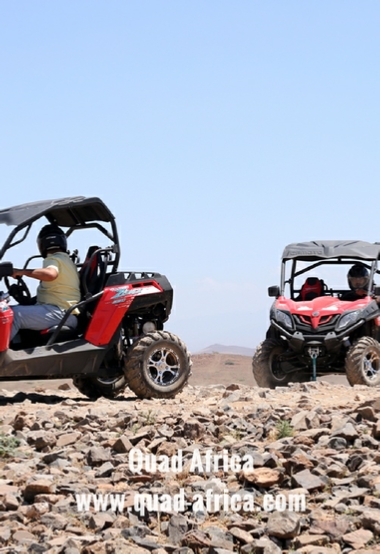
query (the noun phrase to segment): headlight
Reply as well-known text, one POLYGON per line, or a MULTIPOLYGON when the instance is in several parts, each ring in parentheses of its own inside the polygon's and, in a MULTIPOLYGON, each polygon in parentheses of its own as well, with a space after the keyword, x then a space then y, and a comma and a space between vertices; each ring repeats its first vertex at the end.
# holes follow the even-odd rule
POLYGON ((337 330, 341 330, 350 325, 354 323, 355 323, 358 318, 359 310, 355 310, 357 311, 352 311, 347 313, 341 318, 336 327, 337 330))
POLYGON ((293 327, 292 319, 290 315, 286 312, 280 311, 281 310, 276 310, 276 318, 278 323, 283 325, 285 327, 292 329, 293 327))

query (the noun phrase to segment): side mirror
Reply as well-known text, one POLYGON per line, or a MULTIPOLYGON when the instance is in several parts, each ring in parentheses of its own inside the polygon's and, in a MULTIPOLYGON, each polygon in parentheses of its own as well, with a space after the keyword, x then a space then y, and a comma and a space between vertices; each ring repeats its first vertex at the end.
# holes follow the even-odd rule
POLYGON ((13 272, 13 264, 10 262, 0 262, 0 278, 12 276, 13 272))
POLYGON ((268 293, 269 297, 279 297, 280 295, 280 290, 279 286, 272 286, 268 288, 268 293))

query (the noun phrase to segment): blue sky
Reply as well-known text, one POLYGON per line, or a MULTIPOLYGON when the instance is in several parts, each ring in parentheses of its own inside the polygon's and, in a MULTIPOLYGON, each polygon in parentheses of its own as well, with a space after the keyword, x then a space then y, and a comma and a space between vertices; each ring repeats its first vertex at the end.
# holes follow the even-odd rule
POLYGON ((173 284, 175 306, 166 328, 181 336, 193 352, 214 343, 255 347, 265 334, 271 301, 267 295, 267 286, 279 283, 279 261, 284 246, 291 242, 321 239, 356 239, 380 242, 379 215, 379 192, 380 4, 376 1, 324 0, 248 1, 202 0, 163 1, 87 0, 0 2, 0 171, 2 208, 35 200, 81 195, 101 197, 117 217, 122 248, 121 268, 128 270, 156 270, 166 275, 173 284))

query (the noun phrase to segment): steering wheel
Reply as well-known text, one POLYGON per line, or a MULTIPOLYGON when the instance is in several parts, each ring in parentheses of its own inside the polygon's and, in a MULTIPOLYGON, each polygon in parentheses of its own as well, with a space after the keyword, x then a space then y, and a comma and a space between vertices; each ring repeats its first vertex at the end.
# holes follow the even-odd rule
POLYGON ((27 285, 21 276, 14 279, 18 282, 11 285, 7 276, 3 278, 6 286, 9 293, 18 303, 22 305, 26 305, 30 304, 32 299, 30 291, 27 285))

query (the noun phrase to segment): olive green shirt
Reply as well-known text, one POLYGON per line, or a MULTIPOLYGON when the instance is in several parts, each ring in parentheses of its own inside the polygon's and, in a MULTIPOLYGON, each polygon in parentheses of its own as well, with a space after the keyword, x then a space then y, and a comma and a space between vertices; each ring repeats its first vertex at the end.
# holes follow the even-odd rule
MULTIPOLYGON (((76 266, 72 261, 67 253, 61 252, 56 252, 52 254, 48 254, 43 263, 43 268, 54 267, 58 272, 58 277, 52 281, 41 281, 37 289, 37 304, 51 304, 59 307, 64 310, 66 310, 80 301, 80 287, 79 278, 76 266)), ((74 310, 73 315, 79 313, 79 310, 74 310)))

